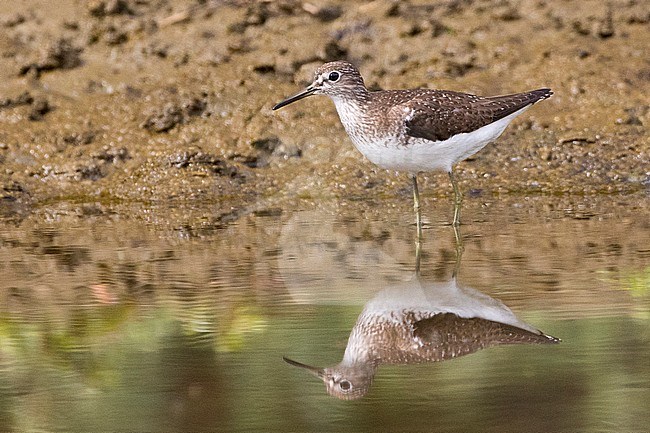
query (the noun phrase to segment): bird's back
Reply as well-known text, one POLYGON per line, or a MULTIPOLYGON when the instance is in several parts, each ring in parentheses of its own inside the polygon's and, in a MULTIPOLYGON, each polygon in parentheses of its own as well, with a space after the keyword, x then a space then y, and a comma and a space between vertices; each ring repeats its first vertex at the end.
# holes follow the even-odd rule
POLYGON ((348 343, 358 347, 349 349, 364 352, 360 358, 379 364, 408 364, 443 361, 472 353, 484 348, 500 345, 523 344, 544 344, 560 342, 557 338, 545 334, 539 331, 535 332, 507 324, 480 318, 464 318, 452 313, 428 314, 416 311, 403 313, 399 321, 376 318, 371 322, 357 324, 357 334, 352 336, 356 340, 348 343))

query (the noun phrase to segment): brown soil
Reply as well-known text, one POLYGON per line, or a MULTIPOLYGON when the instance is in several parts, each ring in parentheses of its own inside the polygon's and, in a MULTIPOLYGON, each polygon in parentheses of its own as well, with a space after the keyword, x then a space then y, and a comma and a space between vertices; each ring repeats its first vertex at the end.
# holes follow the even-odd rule
MULTIPOLYGON (((647 192, 650 185, 649 105, 650 83, 650 12, 642 1, 451 0, 435 2, 304 2, 289 0, 269 1, 67 0, 53 1, 0 2, 0 205, 4 212, 37 212, 48 206, 95 203, 116 210, 123 203, 209 203, 225 213, 252 202, 279 205, 295 201, 319 202, 322 198, 388 200, 409 195, 407 178, 375 168, 353 149, 328 98, 311 98, 275 113, 269 108, 306 84, 319 63, 345 58, 357 64, 372 88, 436 87, 488 95, 551 87, 556 94, 515 121, 498 142, 457 167, 463 188, 471 196, 486 194, 592 194, 647 192)), ((428 174, 421 192, 430 198, 450 194, 445 174, 428 174)))

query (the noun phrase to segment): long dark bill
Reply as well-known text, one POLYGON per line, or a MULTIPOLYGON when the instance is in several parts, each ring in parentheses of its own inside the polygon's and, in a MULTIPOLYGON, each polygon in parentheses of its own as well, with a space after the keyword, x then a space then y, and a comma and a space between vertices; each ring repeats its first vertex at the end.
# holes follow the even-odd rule
POLYGON ((271 110, 277 110, 285 106, 304 98, 312 95, 317 89, 311 86, 297 94, 292 96, 277 104, 271 110))
POLYGON ((306 370, 313 374, 314 375, 322 379, 323 377, 323 369, 316 367, 310 366, 290 359, 283 356, 283 360, 289 364, 306 370))

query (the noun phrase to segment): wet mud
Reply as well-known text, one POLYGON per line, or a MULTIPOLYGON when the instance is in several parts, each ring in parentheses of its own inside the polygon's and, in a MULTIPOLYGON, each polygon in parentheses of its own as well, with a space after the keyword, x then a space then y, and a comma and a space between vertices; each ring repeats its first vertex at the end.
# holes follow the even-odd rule
MULTIPOLYGON (((323 97, 311 98, 275 113, 271 106, 307 84, 319 63, 344 58, 358 65, 371 89, 430 87, 493 95, 550 86, 556 94, 515 120, 498 141, 458 166, 458 177, 467 196, 599 196, 638 193, 647 196, 650 185, 649 101, 650 87, 650 13, 642 1, 484 1, 398 2, 381 0, 366 2, 105 0, 48 2, 27 0, 0 3, 0 204, 4 214, 67 212, 77 213, 118 212, 123 204, 160 203, 182 206, 209 205, 225 218, 243 208, 265 212, 292 202, 317 203, 329 198, 350 202, 403 202, 410 193, 407 177, 375 168, 352 147, 329 100, 323 97)), ((452 194, 445 174, 426 175, 420 193, 432 200, 452 194)))

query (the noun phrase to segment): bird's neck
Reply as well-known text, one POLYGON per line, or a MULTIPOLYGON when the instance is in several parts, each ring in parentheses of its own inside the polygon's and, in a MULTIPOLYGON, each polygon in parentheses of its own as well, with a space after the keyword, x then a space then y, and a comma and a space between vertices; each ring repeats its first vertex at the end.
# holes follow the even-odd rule
POLYGON ((338 111, 342 109, 350 111, 358 111, 362 112, 366 110, 371 98, 370 93, 365 87, 361 86, 348 90, 344 93, 334 95, 330 95, 338 111))
POLYGON ((374 351, 372 345, 372 335, 365 330, 364 321, 365 323, 364 317, 360 317, 359 320, 352 330, 348 340, 342 363, 347 365, 364 364, 372 364, 376 362, 374 351))
POLYGON ((361 88, 348 95, 337 95, 330 97, 334 103, 340 118, 341 122, 355 144, 356 144, 355 138, 361 134, 361 130, 367 121, 370 103, 370 93, 365 88, 361 88))

